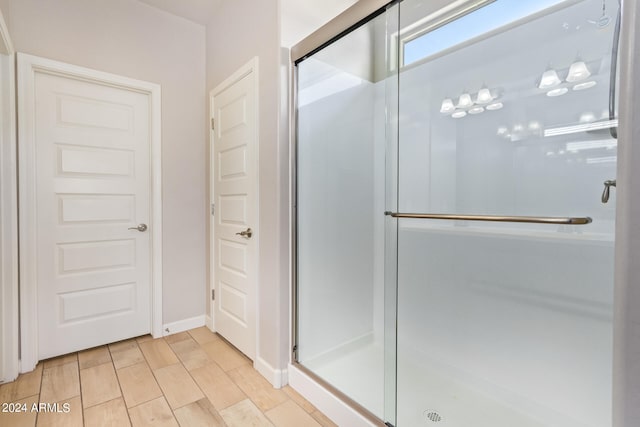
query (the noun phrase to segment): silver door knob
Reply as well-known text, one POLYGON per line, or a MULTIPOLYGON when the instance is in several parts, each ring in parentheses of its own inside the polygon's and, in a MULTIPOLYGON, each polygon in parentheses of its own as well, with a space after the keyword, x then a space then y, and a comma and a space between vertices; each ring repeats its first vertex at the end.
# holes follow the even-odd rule
POLYGON ((250 238, 252 238, 251 237, 253 233, 250 227, 246 230, 241 232, 234 233, 237 235, 239 235, 243 237, 250 238))
POLYGON ((138 230, 139 232, 143 232, 147 230, 148 226, 146 224, 142 223, 135 227, 129 227, 128 230, 138 230))

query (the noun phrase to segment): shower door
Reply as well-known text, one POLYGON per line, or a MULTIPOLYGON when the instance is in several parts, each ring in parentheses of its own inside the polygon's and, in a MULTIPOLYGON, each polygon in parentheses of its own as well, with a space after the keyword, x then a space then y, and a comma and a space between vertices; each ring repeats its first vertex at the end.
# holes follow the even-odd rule
POLYGON ((614 239, 616 156, 614 89, 614 48, 618 0, 457 1, 433 12, 433 1, 405 0, 400 3, 399 30, 396 36, 399 77, 398 141, 390 157, 397 155, 397 210, 387 213, 397 231, 397 412, 394 425, 402 427, 429 425, 455 427, 611 426, 613 258, 614 239))
MULTIPOLYGON (((395 127, 390 124, 397 116, 397 70, 389 66, 390 34, 397 33, 398 9, 396 5, 386 7, 356 26, 347 34, 313 52, 296 62, 297 89, 296 196, 296 306, 294 358, 299 367, 364 411, 370 419, 392 419, 395 399, 395 298, 385 298, 385 292, 395 296, 395 276, 385 282, 385 223, 392 220, 385 217, 385 165, 394 165, 394 160, 385 159, 385 152, 395 157, 395 150, 385 148, 386 144, 395 145, 395 127)), ((386 241, 395 248, 395 237, 392 233, 386 241)), ((388 197, 395 207, 395 197, 388 197)))

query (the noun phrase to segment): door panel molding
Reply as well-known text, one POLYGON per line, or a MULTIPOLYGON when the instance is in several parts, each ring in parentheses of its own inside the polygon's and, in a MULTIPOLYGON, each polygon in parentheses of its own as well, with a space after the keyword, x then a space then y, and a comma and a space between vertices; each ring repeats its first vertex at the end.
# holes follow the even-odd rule
POLYGON ((151 311, 151 332, 154 337, 162 337, 162 219, 161 158, 161 89, 160 85, 25 54, 17 54, 18 102, 19 201, 20 206, 19 217, 20 258, 19 267, 20 276, 21 372, 33 371, 38 361, 37 260, 37 225, 35 125, 35 77, 37 73, 48 74, 81 81, 103 85, 144 94, 149 96, 150 124, 150 184, 151 188, 150 203, 151 263, 150 267, 151 295, 150 307, 151 311))

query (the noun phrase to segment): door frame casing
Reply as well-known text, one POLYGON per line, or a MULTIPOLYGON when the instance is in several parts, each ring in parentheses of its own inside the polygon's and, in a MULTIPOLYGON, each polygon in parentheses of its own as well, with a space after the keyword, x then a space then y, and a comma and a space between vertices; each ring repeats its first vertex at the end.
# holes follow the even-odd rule
POLYGON ((15 51, 2 11, 0 11, 0 238, 0 382, 15 381, 19 372, 19 337, 18 314, 18 273, 17 214, 17 166, 15 84, 15 51))
MULTIPOLYGON (((15 55, 12 51, 8 55, 0 54, 0 140, 1 144, 0 153, 0 307, 0 382, 13 381, 18 376, 19 368, 18 287, 18 257, 17 186, 17 160, 15 94, 15 55)), ((0 19, 0 28, 3 20, 0 19)))
POLYGON ((34 369, 38 361, 38 315, 37 308, 38 290, 36 273, 37 259, 37 236, 36 225, 37 213, 36 186, 35 101, 35 74, 39 72, 141 93, 149 95, 150 119, 150 158, 151 170, 150 174, 151 196, 150 206, 151 262, 150 274, 151 294, 150 306, 151 310, 150 331, 153 337, 162 337, 162 215, 161 132, 161 85, 133 79, 30 55, 17 53, 18 118, 19 216, 19 247, 21 355, 20 372, 28 372, 34 369))
MULTIPOLYGON (((256 279, 254 283, 255 307, 256 311, 255 316, 256 321, 255 328, 256 333, 255 354, 255 360, 259 360, 259 330, 258 326, 259 320, 259 279, 258 275, 260 262, 259 257, 259 231, 259 211, 260 198, 259 183, 259 58, 255 56, 212 90, 209 94, 210 107, 209 116, 211 124, 215 117, 215 110, 214 97, 251 73, 253 82, 253 89, 254 113, 252 119, 254 123, 254 132, 253 136, 254 162, 248 166, 254 169, 255 175, 252 185, 254 189, 255 211, 255 216, 257 223, 253 226, 256 249, 255 269, 256 279)), ((209 182, 210 186, 209 199, 209 207, 215 204, 215 171, 216 171, 214 151, 215 131, 211 125, 208 130, 210 135, 209 152, 209 182)), ((209 296, 215 289, 215 217, 209 210, 210 240, 209 270, 210 275, 209 286, 209 296)), ((215 323, 215 301, 209 297, 210 305, 209 313, 211 320, 209 327, 214 333, 216 330, 215 323)), ((215 207, 215 214, 218 214, 218 207, 215 207)))

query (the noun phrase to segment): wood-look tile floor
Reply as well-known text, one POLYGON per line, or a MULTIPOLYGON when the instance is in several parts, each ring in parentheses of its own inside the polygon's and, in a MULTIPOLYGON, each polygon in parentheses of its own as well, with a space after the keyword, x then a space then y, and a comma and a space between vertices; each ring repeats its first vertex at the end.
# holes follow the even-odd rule
POLYGON ((34 371, 20 376, 17 381, 0 385, 0 427, 24 426, 97 427, 108 426, 121 427, 125 426, 240 427, 305 427, 336 426, 331 421, 291 388, 274 389, 251 365, 251 361, 217 335, 203 327, 157 339, 147 336, 128 340, 40 362, 34 371))

